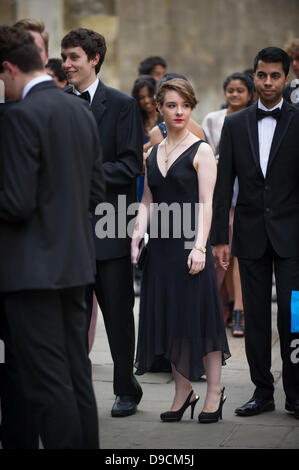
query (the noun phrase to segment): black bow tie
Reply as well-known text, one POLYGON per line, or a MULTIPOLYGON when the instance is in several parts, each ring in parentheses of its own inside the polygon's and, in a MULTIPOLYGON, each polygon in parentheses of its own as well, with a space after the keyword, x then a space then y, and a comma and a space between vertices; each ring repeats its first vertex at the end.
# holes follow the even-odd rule
POLYGON ((257 120, 260 120, 266 117, 272 117, 278 121, 279 120, 281 115, 281 111, 280 108, 275 108, 274 110, 270 111, 265 111, 259 108, 257 108, 257 114, 256 112, 257 118, 257 120))
POLYGON ((81 98, 89 102, 87 103, 90 103, 90 95, 88 91, 86 91, 82 93, 78 96, 81 98))

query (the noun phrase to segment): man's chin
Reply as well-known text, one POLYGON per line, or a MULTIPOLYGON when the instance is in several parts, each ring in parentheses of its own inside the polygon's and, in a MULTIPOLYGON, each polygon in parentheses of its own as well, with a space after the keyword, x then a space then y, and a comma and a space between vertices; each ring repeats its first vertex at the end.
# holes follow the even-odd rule
POLYGON ((77 82, 77 81, 75 77, 71 74, 70 76, 68 75, 67 74, 67 79, 68 83, 75 86, 76 88, 77 82))
POLYGON ((280 100, 280 95, 273 94, 267 95, 262 94, 261 97, 263 102, 264 102, 270 105, 273 103, 275 104, 276 102, 280 100))

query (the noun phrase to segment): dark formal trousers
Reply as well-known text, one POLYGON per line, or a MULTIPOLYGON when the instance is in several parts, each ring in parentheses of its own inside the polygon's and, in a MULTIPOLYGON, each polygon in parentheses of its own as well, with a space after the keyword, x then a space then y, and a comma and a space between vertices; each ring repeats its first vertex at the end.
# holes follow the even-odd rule
POLYGON ((275 275, 277 295, 277 326, 280 338, 283 386, 287 399, 291 401, 298 399, 299 395, 299 368, 292 358, 292 341, 299 338, 299 333, 291 333, 291 290, 299 290, 299 257, 280 258, 269 244, 263 256, 258 259, 249 259, 239 258, 239 264, 245 315, 245 343, 246 353, 250 369, 251 379, 256 387, 255 396, 266 399, 272 398, 274 390, 274 380, 271 371, 271 346, 272 338, 271 317, 272 283, 273 269, 275 275))
POLYGON ((107 260, 97 260, 97 271, 95 284, 92 288, 88 288, 88 300, 89 322, 90 322, 92 307, 92 289, 94 289, 103 317, 108 338, 111 353, 114 364, 114 373, 113 382, 115 395, 129 395, 133 396, 138 395, 139 386, 133 374, 133 366, 135 346, 135 334, 133 309, 134 305, 133 272, 130 256, 107 260))
POLYGON ((0 384, 1 416, 0 439, 3 449, 38 449, 39 445, 39 435, 37 430, 32 407, 29 401, 25 398, 21 376, 12 344, 6 318, 3 308, 0 314, 0 336, 5 343, 5 362, 0 365, 0 384))
POLYGON ((32 290, 9 293, 4 296, 5 308, 12 345, 19 369, 25 397, 32 411, 32 417, 45 449, 73 449, 84 448, 94 449, 99 448, 97 408, 91 380, 91 364, 85 347, 86 315, 85 286, 57 290, 32 290))

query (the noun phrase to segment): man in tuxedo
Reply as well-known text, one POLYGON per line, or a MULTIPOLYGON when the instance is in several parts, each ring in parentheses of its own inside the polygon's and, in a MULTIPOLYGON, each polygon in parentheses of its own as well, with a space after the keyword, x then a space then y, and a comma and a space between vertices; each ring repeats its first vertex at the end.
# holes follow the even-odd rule
MULTIPOLYGON (((130 238, 125 227, 118 227, 118 218, 124 216, 125 223, 130 222, 126 217, 127 207, 137 200, 136 180, 142 169, 142 134, 142 125, 137 103, 133 98, 122 92, 104 85, 97 77, 105 57, 106 49, 105 38, 96 32, 82 27, 68 33, 62 40, 62 60, 69 84, 74 85, 74 93, 89 101, 93 113, 96 119, 103 150, 103 164, 106 186, 106 201, 114 207, 114 214, 109 214, 116 226, 116 234, 106 238, 101 238, 101 234, 95 232, 100 216, 93 217, 93 228, 95 241, 97 272, 94 290, 103 315, 114 365, 114 392, 116 399, 111 412, 113 417, 127 416, 135 413, 142 396, 142 390, 133 373, 135 339, 134 318, 133 314, 134 298, 132 266, 130 259, 130 238), (119 196, 123 197, 123 203, 119 205, 119 196)), ((92 309, 92 290, 89 294, 89 323, 92 309)))
MULTIPOLYGON (((4 313, 4 304, 1 295, 0 322, 0 334, 5 342, 5 363, 0 366, 0 381, 1 415, 0 438, 3 448, 12 449, 34 449, 38 448, 38 432, 32 419, 32 411, 29 403, 25 398, 22 388, 22 383, 15 356, 14 349, 11 344, 11 339, 4 313)), ((30 32, 38 49, 43 65, 48 61, 48 49, 49 37, 45 29, 44 23, 35 19, 21 19, 13 26, 29 32, 30 32)), ((6 102, 0 105, 0 118, 13 102, 6 102)), ((0 137, 1 135, 1 126, 0 128, 0 137)))
POLYGON ((104 197, 104 184, 101 163, 101 150, 95 122, 86 103, 78 102, 58 89, 52 79, 45 73, 38 49, 31 34, 16 28, 0 26, 0 79, 4 80, 6 95, 12 101, 18 101, 5 112, 1 124, 0 218, 1 222, 0 239, 0 289, 3 294, 5 317, 8 324, 8 344, 13 350, 26 400, 30 406, 32 419, 45 448, 99 448, 97 409, 91 378, 91 366, 85 347, 86 306, 85 299, 86 286, 94 281, 94 250, 88 215, 104 197))
MULTIPOLYGON (((0 360, 0 391, 1 413, 0 440, 4 449, 37 449, 39 444, 38 438, 39 438, 32 416, 32 411, 30 405, 24 395, 20 372, 17 363, 13 348, 11 342, 11 336, 9 332, 7 322, 4 311, 4 304, 3 293, 0 293, 0 339, 5 343, 5 359, 2 364, 0 360)), ((0 141, 1 139, 1 118, 13 103, 11 102, 0 103, 0 141)), ((3 161, 0 154, 0 162, 3 161)))
MULTIPOLYGON (((239 180, 239 193, 235 213, 232 248, 233 255, 238 257, 239 262, 245 313, 245 343, 251 378, 255 386, 253 397, 244 405, 234 410, 238 416, 250 416, 274 409, 274 380, 270 371, 271 365, 271 295, 273 267, 276 281, 278 312, 278 327, 283 365, 282 373, 284 390, 286 395, 286 409, 293 412, 299 419, 299 364, 294 355, 294 340, 298 341, 299 333, 291 330, 291 304, 294 292, 299 291, 299 219, 298 215, 299 199, 299 110, 281 97, 288 78, 290 60, 285 51, 276 47, 268 47, 258 53, 254 62, 254 79, 259 98, 258 102, 242 111, 226 117, 220 143, 220 156, 214 198, 214 210, 211 237, 220 266, 227 268, 229 259, 228 236, 228 217, 235 177, 239 180)), ((292 315, 299 315, 295 310, 292 315)))

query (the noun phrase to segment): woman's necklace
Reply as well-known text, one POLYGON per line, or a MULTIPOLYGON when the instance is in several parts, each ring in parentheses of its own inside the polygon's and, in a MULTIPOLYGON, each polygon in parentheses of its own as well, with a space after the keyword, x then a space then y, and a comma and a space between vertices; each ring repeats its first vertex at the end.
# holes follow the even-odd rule
POLYGON ((183 138, 167 153, 166 142, 167 144, 167 137, 165 140, 164 148, 165 158, 164 160, 166 164, 168 161, 169 155, 184 141, 189 134, 189 131, 187 131, 187 132, 183 138))

